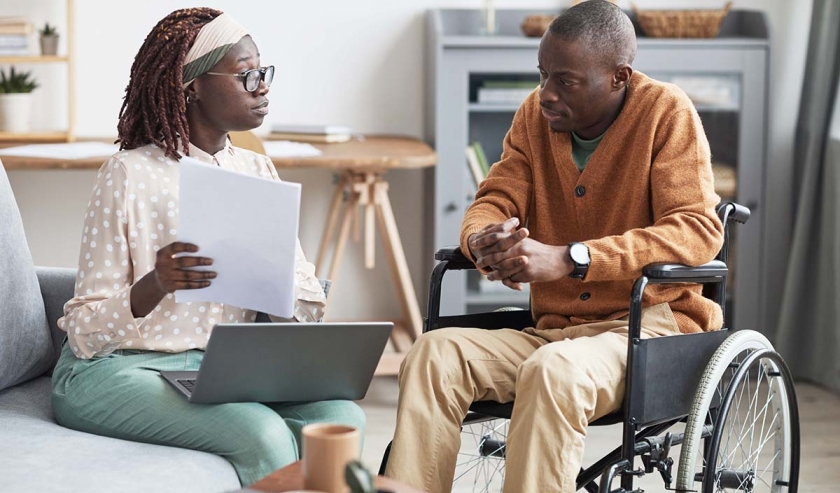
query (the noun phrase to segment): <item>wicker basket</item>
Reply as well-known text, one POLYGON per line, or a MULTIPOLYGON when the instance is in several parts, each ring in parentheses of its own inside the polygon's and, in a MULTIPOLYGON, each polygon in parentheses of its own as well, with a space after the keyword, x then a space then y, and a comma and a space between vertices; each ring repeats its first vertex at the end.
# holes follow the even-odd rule
POLYGON ((661 38, 713 38, 718 35, 722 21, 731 8, 732 2, 728 2, 721 10, 639 10, 635 5, 631 4, 642 30, 646 36, 661 38))
POLYGON ((737 191, 737 178, 735 168, 729 164, 717 163, 712 162, 712 167, 715 192, 723 199, 735 199, 737 191))
POLYGON ((557 16, 555 15, 528 15, 521 24, 521 28, 524 34, 529 37, 542 37, 551 23, 557 16))

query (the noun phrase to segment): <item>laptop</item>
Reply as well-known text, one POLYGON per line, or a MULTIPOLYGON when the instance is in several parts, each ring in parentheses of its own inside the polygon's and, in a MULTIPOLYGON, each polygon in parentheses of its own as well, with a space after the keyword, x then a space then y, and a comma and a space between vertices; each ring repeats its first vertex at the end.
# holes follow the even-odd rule
POLYGON ((307 402, 327 400, 358 400, 364 398, 393 327, 391 322, 371 323, 275 323, 219 324, 213 328, 199 371, 163 371, 159 374, 192 403, 269 402, 307 402))

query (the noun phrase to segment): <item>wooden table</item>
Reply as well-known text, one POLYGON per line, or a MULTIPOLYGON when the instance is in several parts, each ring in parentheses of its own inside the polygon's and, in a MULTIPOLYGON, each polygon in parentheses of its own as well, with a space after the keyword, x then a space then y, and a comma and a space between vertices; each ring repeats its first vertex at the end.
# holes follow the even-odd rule
MULTIPOLYGON (((286 492, 303 489, 303 480, 302 461, 297 462, 278 470, 243 491, 286 492)), ((394 493, 419 493, 421 492, 410 487, 388 478, 377 476, 375 479, 375 485, 378 489, 390 491, 394 493)))
POLYGON ((278 169, 287 168, 314 167, 334 169, 339 173, 339 182, 334 192, 315 263, 317 275, 336 281, 339 267, 351 230, 356 241, 360 240, 360 226, 364 221, 364 240, 365 264, 368 269, 375 268, 375 225, 379 229, 404 322, 396 325, 391 339, 396 352, 384 354, 376 373, 380 375, 395 375, 410 345, 422 331, 422 318, 388 193, 388 184, 384 177, 387 171, 394 169, 417 169, 436 165, 437 155, 427 144, 412 138, 385 136, 368 136, 361 140, 355 140, 345 143, 315 145, 324 153, 318 157, 271 159, 278 169), (326 258, 330 249, 334 251, 328 271, 324 271, 326 258))
MULTIPOLYGON (((395 375, 410 345, 422 331, 422 317, 388 194, 388 183, 383 176, 391 169, 417 169, 435 166, 438 156, 427 144, 414 138, 391 136, 367 136, 347 143, 325 144, 314 144, 323 154, 313 157, 271 157, 278 170, 293 168, 321 168, 332 169, 339 173, 339 182, 334 192, 315 263, 317 275, 336 281, 339 267, 351 230, 356 241, 361 240, 361 224, 364 223, 365 266, 371 270, 375 265, 375 227, 379 229, 403 318, 402 323, 397 323, 391 338, 396 352, 384 354, 377 369, 376 375, 395 375), (333 253, 328 272, 323 270, 326 258, 332 248, 333 253)), ((26 169, 98 169, 107 157, 86 158, 72 161, 38 158, 2 156, 3 165, 7 170, 26 169)), ((3 143, 0 147, 15 145, 3 143)))

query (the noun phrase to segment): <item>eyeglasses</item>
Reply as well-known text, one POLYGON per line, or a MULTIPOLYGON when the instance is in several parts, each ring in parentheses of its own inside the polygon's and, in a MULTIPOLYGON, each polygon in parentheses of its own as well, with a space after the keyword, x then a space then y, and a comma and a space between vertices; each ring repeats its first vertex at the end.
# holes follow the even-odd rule
POLYGON ((231 76, 240 78, 243 82, 246 91, 253 92, 257 90, 262 79, 268 88, 271 85, 275 71, 274 66, 268 66, 255 69, 252 69, 238 74, 234 74, 207 72, 204 74, 214 75, 231 76))

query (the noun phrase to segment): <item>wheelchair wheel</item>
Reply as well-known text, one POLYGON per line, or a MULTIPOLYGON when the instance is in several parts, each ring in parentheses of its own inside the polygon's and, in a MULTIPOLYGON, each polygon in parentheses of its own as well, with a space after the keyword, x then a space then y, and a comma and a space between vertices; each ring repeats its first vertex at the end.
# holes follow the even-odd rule
POLYGON ((784 362, 764 336, 754 331, 740 331, 727 338, 709 362, 700 383, 685 430, 685 439, 682 447, 676 487, 677 491, 697 491, 695 482, 702 482, 702 493, 739 491, 756 492, 796 492, 798 480, 799 443, 798 416, 792 380, 784 362))
POLYGON ((452 493, 473 492, 501 492, 503 487, 505 470, 505 443, 507 435, 509 420, 472 413, 465 421, 462 427, 461 440, 461 447, 458 455, 452 493))

